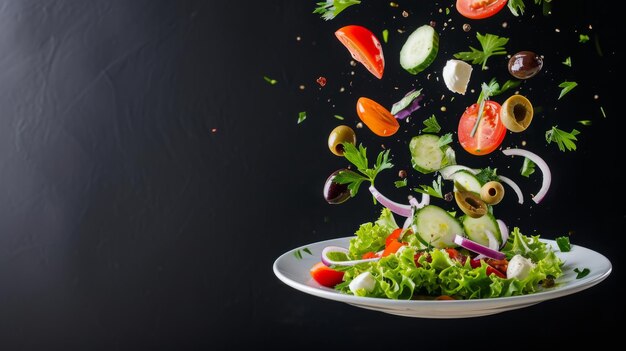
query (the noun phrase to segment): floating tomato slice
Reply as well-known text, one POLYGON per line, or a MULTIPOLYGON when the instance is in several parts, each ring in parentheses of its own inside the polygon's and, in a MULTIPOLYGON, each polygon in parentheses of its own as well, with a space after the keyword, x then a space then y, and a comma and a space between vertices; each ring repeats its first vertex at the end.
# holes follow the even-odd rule
POLYGON ((476 122, 479 107, 478 104, 474 104, 467 108, 460 119, 458 129, 458 140, 462 147, 468 152, 475 155, 482 155, 489 154, 500 146, 506 134, 506 128, 500 118, 501 105, 496 102, 487 99, 484 105, 483 115, 476 130, 475 135, 470 136, 476 122))
POLYGON ((385 63, 381 44, 371 31, 364 27, 356 25, 349 25, 336 30, 335 35, 340 41, 349 51, 354 59, 361 63, 375 76, 379 79, 382 79, 385 63))
POLYGON ((395 134, 399 128, 399 123, 389 110, 369 98, 361 97, 357 102, 356 110, 359 117, 368 128, 376 135, 386 137, 395 134))
POLYGON ((481 19, 493 16, 501 10, 503 9, 507 2, 507 0, 457 0, 456 7, 458 12, 465 17, 472 19, 481 19))

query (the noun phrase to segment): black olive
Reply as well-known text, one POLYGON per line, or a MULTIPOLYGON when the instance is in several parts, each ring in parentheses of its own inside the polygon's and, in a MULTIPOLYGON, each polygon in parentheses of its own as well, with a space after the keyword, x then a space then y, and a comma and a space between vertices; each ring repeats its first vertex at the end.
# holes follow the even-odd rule
POLYGON ((346 184, 340 184, 333 181, 341 171, 347 171, 347 169, 339 169, 331 174, 327 179, 324 186, 323 193, 325 200, 330 204, 340 204, 348 200, 351 196, 350 192, 346 184))
POLYGON ((532 77, 538 73, 542 69, 543 63, 543 58, 535 53, 530 51, 521 51, 512 56, 509 61, 508 66, 509 71, 515 78, 522 79, 527 79, 532 77))

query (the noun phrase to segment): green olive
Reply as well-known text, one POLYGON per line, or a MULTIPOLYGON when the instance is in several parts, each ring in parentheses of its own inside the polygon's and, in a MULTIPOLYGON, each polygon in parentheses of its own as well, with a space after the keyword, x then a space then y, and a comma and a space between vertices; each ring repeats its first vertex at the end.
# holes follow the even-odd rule
POLYGON ((348 126, 344 125, 338 125, 330 134, 328 140, 328 147, 332 153, 338 156, 343 156, 344 150, 343 143, 349 143, 356 144, 356 136, 354 130, 348 126))
POLYGON ((507 129, 513 132, 522 132, 528 128, 533 118, 533 107, 529 100, 521 95, 513 95, 506 100, 502 106, 500 115, 502 123, 504 124, 507 129))
POLYGON ((487 206, 483 200, 475 193, 470 191, 455 191, 454 193, 457 204, 462 211, 467 215, 473 218, 477 218, 481 217, 487 213, 487 206))
POLYGON ((481 199, 487 204, 491 205, 495 205, 499 203, 503 199, 504 193, 504 189, 503 185, 499 182, 495 181, 490 181, 482 186, 480 194, 481 199))

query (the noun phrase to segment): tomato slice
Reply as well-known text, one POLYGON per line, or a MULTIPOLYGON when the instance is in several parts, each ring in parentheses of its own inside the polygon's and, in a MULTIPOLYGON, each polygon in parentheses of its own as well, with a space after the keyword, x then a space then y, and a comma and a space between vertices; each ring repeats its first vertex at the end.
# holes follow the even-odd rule
POLYGON ((389 246, 390 245, 392 241, 398 241, 399 238, 401 233, 402 233, 402 228, 397 228, 388 235, 385 241, 385 246, 389 246))
POLYGON ((375 76, 380 80, 383 75, 385 62, 381 43, 371 31, 364 27, 356 25, 349 25, 336 30, 335 35, 340 41, 349 51, 354 59, 361 63, 375 76))
POLYGON ((485 155, 490 153, 498 148, 502 142, 506 134, 506 128, 500 118, 501 105, 496 102, 487 99, 484 105, 483 115, 480 121, 477 129, 474 135, 470 136, 476 122, 479 107, 478 104, 474 104, 467 108, 460 119, 458 127, 458 140, 462 147, 468 152, 475 155, 485 155))
POLYGON ((456 4, 456 8, 459 13, 465 17, 472 19, 481 19, 493 16, 505 7, 507 0, 457 0, 456 4))
POLYGON ((374 133, 379 136, 387 137, 396 133, 400 126, 396 118, 384 107, 369 98, 361 97, 357 102, 356 110, 359 117, 368 128, 374 133))
POLYGON ((319 262, 310 269, 310 273, 313 279, 321 285, 327 287, 331 288, 343 281, 344 272, 337 271, 327 266, 322 262, 319 262))

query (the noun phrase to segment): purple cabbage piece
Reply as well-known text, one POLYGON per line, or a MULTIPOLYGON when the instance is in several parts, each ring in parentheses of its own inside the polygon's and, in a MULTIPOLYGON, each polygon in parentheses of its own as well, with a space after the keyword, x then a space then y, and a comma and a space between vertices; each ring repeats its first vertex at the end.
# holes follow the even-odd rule
POLYGON ((394 104, 391 111, 395 118, 401 120, 406 118, 415 111, 421 107, 420 103, 424 96, 421 93, 421 89, 417 91, 413 89, 406 94, 402 99, 394 104))

